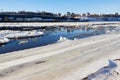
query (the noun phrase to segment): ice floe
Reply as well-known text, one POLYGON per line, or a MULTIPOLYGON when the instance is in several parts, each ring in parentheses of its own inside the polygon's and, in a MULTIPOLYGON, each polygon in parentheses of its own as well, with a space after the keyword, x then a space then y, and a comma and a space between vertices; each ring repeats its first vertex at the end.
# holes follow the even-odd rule
POLYGON ((11 38, 9 39, 14 38, 19 38, 32 37, 40 36, 44 34, 44 32, 38 31, 37 30, 31 31, 16 31, 4 30, 6 31, 1 31, 0 33, 0 37, 11 38))
POLYGON ((0 38, 0 44, 4 44, 9 42, 10 40, 7 38, 0 38))

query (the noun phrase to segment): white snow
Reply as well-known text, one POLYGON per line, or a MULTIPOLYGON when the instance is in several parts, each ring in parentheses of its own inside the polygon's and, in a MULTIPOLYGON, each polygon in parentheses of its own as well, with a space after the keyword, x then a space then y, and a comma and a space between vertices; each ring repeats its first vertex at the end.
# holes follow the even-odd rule
POLYGON ((59 40, 56 42, 62 42, 67 41, 70 40, 65 37, 60 36, 59 40))
MULTIPOLYGON (((117 57, 119 58, 120 53, 120 44, 119 46, 120 40, 120 34, 112 33, 113 34, 108 34, 96 36, 91 37, 79 40, 63 41, 63 42, 50 45, 42 47, 35 48, 21 51, 14 52, 6 54, 0 55, 0 80, 21 80, 21 78, 24 80, 80 80, 89 75, 93 73, 94 74, 96 75, 93 80, 96 78, 97 80, 100 76, 101 78, 101 80, 107 76, 109 76, 109 73, 105 73, 101 74, 103 72, 107 70, 110 71, 111 74, 114 74, 114 70, 116 71, 115 74, 115 76, 117 71, 118 73, 117 67, 118 69, 118 63, 117 65, 112 61, 110 61, 110 63, 107 68, 103 69, 103 67, 107 65, 109 63, 107 61, 117 57), (40 62, 41 61, 45 61, 45 63, 37 64, 35 64, 40 62), (111 65, 112 62, 112 67, 111 65), (104 74, 105 76, 102 75, 104 74)), ((112 80, 120 80, 113 77, 111 78, 115 78, 112 80)), ((61 41, 63 38, 64 37, 61 37, 61 41)))
POLYGON ((22 40, 17 44, 24 44, 28 42, 28 40, 22 40))
POLYGON ((120 69, 120 66, 117 65, 117 63, 115 61, 109 60, 109 63, 108 66, 106 66, 98 70, 98 71, 88 76, 88 77, 85 78, 83 80, 86 79, 86 80, 120 80, 120 75, 118 71, 116 71, 116 68, 119 68, 120 69), (114 79, 113 79, 114 78, 114 79), (117 79, 116 78, 117 78, 117 79), (118 79, 119 78, 119 79, 118 79))
POLYGON ((16 38, 29 37, 39 36, 45 34, 43 32, 35 30, 31 31, 15 31, 7 30, 3 30, 5 31, 0 31, 0 37, 11 38, 16 38))
POLYGON ((18 51, 1 55, 0 56, 0 80, 22 80, 20 79, 27 80, 80 80, 86 77, 88 78, 84 79, 85 80, 120 80, 120 61, 115 60, 115 59, 120 58, 120 34, 118 29, 120 29, 120 28, 117 28, 115 32, 115 29, 112 33, 110 30, 110 34, 106 34, 97 36, 91 36, 93 37, 86 38, 79 40, 67 40, 66 38, 62 37, 60 37, 60 43, 53 44, 42 47, 35 48, 21 51, 18 51), (108 65, 108 61, 109 59, 109 63, 108 65), (43 61, 43 63, 40 62, 43 61), (117 30, 117 34, 116 32, 117 30))
POLYGON ((7 38, 0 38, 0 44, 8 43, 10 40, 7 38))

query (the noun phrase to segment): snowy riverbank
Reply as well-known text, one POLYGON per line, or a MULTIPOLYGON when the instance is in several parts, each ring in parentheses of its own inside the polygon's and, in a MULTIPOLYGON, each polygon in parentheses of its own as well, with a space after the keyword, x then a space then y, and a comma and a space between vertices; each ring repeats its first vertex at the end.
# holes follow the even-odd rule
MULTIPOLYGON (((119 59, 120 53, 120 35, 119 30, 118 32, 114 32, 102 35, 90 37, 79 40, 68 40, 62 37, 58 43, 42 47, 35 48, 26 50, 9 53, 0 55, 0 80, 22 80, 20 79, 27 80, 80 80, 92 74, 96 74, 97 71, 105 66, 106 66, 110 63, 107 61, 112 60, 119 59)), ((117 69, 118 70, 114 69, 117 73, 118 75, 120 67, 118 66, 117 65, 117 69)), ((118 79, 117 79, 113 77, 113 80, 120 80, 118 79)), ((101 77, 102 80, 105 77, 101 77)), ((109 77, 108 79, 105 80, 109 80, 109 77)))

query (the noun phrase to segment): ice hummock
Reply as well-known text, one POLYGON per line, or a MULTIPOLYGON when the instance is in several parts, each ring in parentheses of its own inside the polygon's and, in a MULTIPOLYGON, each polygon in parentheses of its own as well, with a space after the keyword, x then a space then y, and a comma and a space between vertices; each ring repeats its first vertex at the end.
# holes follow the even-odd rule
POLYGON ((0 44, 4 44, 9 42, 10 40, 7 38, 0 38, 0 44))
MULTIPOLYGON (((109 65, 102 68, 98 70, 98 71, 88 76, 88 77, 86 77, 86 80, 113 80, 114 79, 114 80, 118 80, 117 76, 118 76, 119 73, 116 70, 119 67, 116 62, 112 61, 112 60, 109 60, 109 65), (116 78, 117 78, 117 79, 116 78)), ((119 78, 120 79, 120 78, 119 78)), ((83 80, 84 80, 84 79, 83 80)))
POLYGON ((59 40, 57 41, 59 42, 63 42, 69 40, 65 37, 60 36, 59 40))

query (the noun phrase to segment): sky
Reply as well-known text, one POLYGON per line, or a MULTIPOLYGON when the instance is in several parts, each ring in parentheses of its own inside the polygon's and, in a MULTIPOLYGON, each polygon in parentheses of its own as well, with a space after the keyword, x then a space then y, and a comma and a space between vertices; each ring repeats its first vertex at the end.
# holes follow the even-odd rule
POLYGON ((68 12, 81 13, 88 13, 86 12, 95 13, 100 13, 98 14, 107 13, 112 13, 119 12, 120 10, 120 0, 0 0, 0 11, 24 11, 22 10, 27 11, 35 11, 33 12, 40 11, 44 11, 56 13, 64 13, 68 12))

